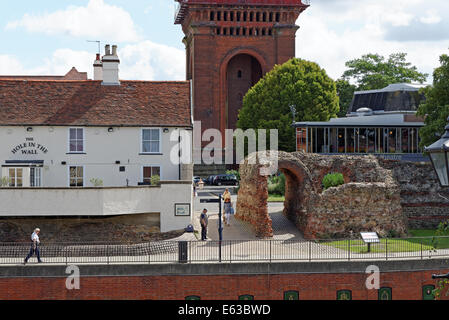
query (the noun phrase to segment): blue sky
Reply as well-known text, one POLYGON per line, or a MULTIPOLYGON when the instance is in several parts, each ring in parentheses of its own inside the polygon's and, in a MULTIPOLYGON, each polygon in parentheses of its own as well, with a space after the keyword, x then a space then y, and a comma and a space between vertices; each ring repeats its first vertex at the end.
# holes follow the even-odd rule
MULTIPOLYGON (((104 44, 118 44, 121 61, 121 79, 161 80, 182 80, 185 76, 185 63, 182 27, 173 24, 174 2, 170 0, 88 0, 33 1, 29 0, 15 1, 2 0, 0 9, 0 74, 64 74, 73 66, 92 75, 92 63, 97 49, 96 45, 85 40, 100 40, 104 44)), ((449 0, 312 0, 312 5, 300 18, 297 23, 301 27, 297 35, 297 56, 317 62, 336 80, 345 69, 345 62, 369 52, 387 55, 396 52, 408 52, 408 58, 419 70, 430 74, 439 65, 438 58, 442 53, 449 53, 449 0)))

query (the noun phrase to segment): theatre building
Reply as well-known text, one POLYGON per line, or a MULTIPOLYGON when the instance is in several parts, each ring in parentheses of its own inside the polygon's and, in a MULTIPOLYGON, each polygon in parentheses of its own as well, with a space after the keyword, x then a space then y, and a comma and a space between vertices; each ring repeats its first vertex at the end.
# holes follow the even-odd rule
POLYGON ((105 56, 95 59, 95 80, 55 80, 0 79, 0 163, 1 167, 0 216, 101 216, 155 213, 160 215, 161 231, 185 228, 190 222, 192 165, 173 162, 171 157, 180 137, 192 139, 192 119, 189 81, 160 82, 118 80, 119 61, 116 46, 106 46, 105 56), (174 214, 177 207, 184 216, 174 214), (155 176, 160 176, 160 183, 155 182, 155 176))
POLYGON ((356 92, 346 118, 334 118, 327 122, 295 122, 297 142, 297 151, 324 154, 373 154, 386 159, 406 161, 429 161, 421 153, 419 131, 424 125, 424 120, 416 116, 416 112, 424 97, 418 92, 422 85, 404 84, 393 84, 383 89, 356 92))

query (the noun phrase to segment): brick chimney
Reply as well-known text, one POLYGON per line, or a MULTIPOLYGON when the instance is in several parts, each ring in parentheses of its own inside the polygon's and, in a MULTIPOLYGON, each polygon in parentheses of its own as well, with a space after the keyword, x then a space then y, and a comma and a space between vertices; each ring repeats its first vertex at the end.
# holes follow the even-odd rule
POLYGON ((99 52, 96 56, 96 59, 93 66, 94 68, 94 80, 103 80, 103 66, 99 52))
POLYGON ((102 72, 103 80, 102 85, 120 85, 119 76, 119 67, 120 61, 117 55, 117 46, 115 45, 112 46, 112 54, 111 51, 111 46, 106 44, 105 49, 105 54, 102 58, 101 63, 102 61, 102 72))

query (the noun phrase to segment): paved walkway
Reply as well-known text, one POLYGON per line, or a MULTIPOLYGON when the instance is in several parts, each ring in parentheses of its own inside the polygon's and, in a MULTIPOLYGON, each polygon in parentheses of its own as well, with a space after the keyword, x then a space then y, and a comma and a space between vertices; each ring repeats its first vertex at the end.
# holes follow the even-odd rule
MULTIPOLYGON (((195 199, 193 222, 195 230, 200 231, 201 229, 199 219, 201 212, 205 207, 208 211, 209 221, 208 238, 215 241, 219 241, 218 222, 218 203, 200 203, 200 199, 208 199, 215 198, 212 194, 222 194, 226 187, 208 187, 202 190, 199 190, 198 195, 195 199)), ((288 220, 282 213, 284 207, 284 203, 269 203, 269 214, 272 219, 273 235, 272 240, 304 240, 303 236, 293 223, 288 220)), ((223 240, 260 240, 255 235, 253 228, 249 223, 235 219, 233 215, 231 218, 231 226, 225 226, 223 223, 223 240)), ((234 210, 236 207, 237 195, 233 194, 232 199, 234 210)))
MULTIPOLYGON (((269 213, 272 219, 274 238, 263 240, 256 238, 253 229, 248 223, 237 220, 232 216, 231 226, 224 226, 223 233, 223 244, 219 246, 218 219, 218 203, 200 203, 201 199, 213 198, 210 192, 223 193, 224 187, 201 190, 195 199, 192 222, 197 233, 186 233, 179 237, 170 241, 166 241, 118 247, 110 246, 113 252, 109 257, 104 255, 104 249, 94 245, 88 245, 75 248, 68 248, 69 256, 65 255, 66 251, 59 255, 43 257, 45 264, 89 264, 176 263, 180 260, 181 245, 177 241, 187 241, 188 262, 205 263, 217 263, 221 254, 221 262, 235 262, 299 261, 349 261, 396 260, 439 259, 449 257, 449 249, 442 249, 434 251, 412 252, 388 252, 388 259, 385 252, 365 254, 357 254, 348 251, 346 246, 341 248, 312 241, 306 241, 295 225, 283 216, 283 203, 269 203, 269 213), (199 217, 203 207, 209 210, 209 220, 208 241, 198 241, 200 237, 200 230, 199 217), (87 254, 79 252, 76 255, 77 250, 87 250, 87 254), (103 255, 97 255, 102 249, 103 255)), ((0 258, 0 265, 20 265, 24 259, 13 255, 9 258, 0 258)), ((234 207, 236 203, 236 195, 232 195, 234 207)), ((22 250, 24 256, 27 252, 28 246, 22 250)), ((29 264, 33 266, 35 258, 32 258, 29 264)))

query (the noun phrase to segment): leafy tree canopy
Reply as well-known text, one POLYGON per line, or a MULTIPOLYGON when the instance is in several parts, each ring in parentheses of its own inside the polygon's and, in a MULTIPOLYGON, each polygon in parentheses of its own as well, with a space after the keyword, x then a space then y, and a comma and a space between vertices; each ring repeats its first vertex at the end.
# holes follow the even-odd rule
POLYGON ((295 130, 291 125, 293 120, 290 106, 295 106, 296 112, 296 121, 328 121, 331 117, 335 117, 339 109, 339 105, 335 82, 316 63, 296 58, 292 59, 282 65, 278 65, 271 71, 252 88, 248 91, 243 101, 243 106, 240 111, 237 127, 245 130, 250 128, 265 129, 279 129, 279 150, 290 152, 296 150, 295 141, 295 130))
POLYGON ((417 115, 425 117, 425 126, 420 129, 421 147, 423 148, 437 141, 444 132, 444 129, 447 124, 447 119, 449 116, 449 55, 443 54, 440 58, 440 66, 434 70, 433 77, 433 86, 422 89, 426 97, 425 103, 420 104, 417 115))
POLYGON ((339 117, 344 117, 346 116, 350 106, 353 99, 354 93, 356 91, 357 87, 354 85, 350 84, 347 80, 340 79, 336 81, 336 83, 337 93, 339 97, 339 102, 340 110, 338 114, 336 115, 339 117))
POLYGON ((348 61, 346 64, 347 69, 344 73, 342 78, 347 81, 354 80, 357 85, 357 90, 368 90, 381 89, 393 83, 409 83, 414 82, 423 83, 427 78, 428 74, 419 72, 416 67, 406 60, 407 53, 395 53, 390 55, 388 59, 378 54, 370 54, 372 53, 364 55, 360 58, 348 61))

